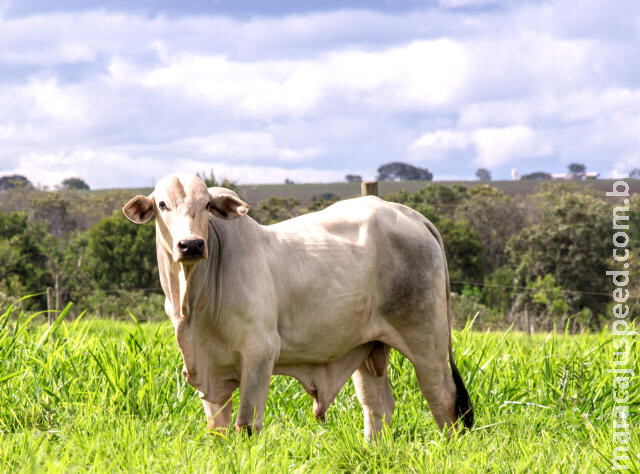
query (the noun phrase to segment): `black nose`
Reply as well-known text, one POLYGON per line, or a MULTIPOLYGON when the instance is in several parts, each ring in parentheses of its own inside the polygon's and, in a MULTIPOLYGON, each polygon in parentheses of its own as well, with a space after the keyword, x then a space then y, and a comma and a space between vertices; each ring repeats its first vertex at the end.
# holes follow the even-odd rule
POLYGON ((204 252, 204 239, 192 239, 190 240, 182 240, 178 242, 178 248, 182 254, 183 257, 202 257, 204 252))

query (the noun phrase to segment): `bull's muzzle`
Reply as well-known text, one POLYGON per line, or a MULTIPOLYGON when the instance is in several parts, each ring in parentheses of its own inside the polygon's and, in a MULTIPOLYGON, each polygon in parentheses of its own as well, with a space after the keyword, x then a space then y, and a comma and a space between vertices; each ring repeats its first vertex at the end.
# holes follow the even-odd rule
POLYGON ((204 258, 205 243, 203 239, 186 239, 178 242, 177 246, 180 253, 180 260, 195 260, 199 259, 204 258))

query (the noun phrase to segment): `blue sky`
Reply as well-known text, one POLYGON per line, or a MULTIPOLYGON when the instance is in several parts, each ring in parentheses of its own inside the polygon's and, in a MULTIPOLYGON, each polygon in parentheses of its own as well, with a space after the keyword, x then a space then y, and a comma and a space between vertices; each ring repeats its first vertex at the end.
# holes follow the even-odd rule
POLYGON ((39 184, 52 186, 69 176, 80 176, 94 188, 148 185, 169 172, 210 170, 241 183, 339 181, 349 172, 373 178, 379 165, 389 161, 406 161, 431 170, 435 179, 472 179, 479 166, 489 169, 495 179, 508 179, 514 167, 522 174, 535 171, 564 172, 568 163, 579 162, 608 178, 640 166, 640 2, 621 0, 528 1, 524 0, 448 0, 296 1, 204 0, 176 1, 0 0, 0 175, 20 172, 39 184))

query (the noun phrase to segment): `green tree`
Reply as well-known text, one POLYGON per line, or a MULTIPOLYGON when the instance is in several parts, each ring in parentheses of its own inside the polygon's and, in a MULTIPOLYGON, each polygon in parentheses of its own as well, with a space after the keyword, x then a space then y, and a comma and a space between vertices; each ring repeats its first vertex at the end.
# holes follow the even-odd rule
POLYGON ((489 275, 485 278, 483 290, 483 303, 502 314, 505 315, 512 309, 516 294, 515 277, 513 268, 508 264, 496 269, 489 275))
POLYGON ((0 177, 0 191, 11 189, 29 189, 34 188, 32 184, 25 176, 19 175, 10 175, 6 176, 0 177))
POLYGON ((294 217, 299 214, 298 209, 300 201, 291 197, 287 198, 272 197, 262 202, 256 207, 251 209, 250 216, 262 225, 270 225, 294 217))
POLYGON ((86 182, 80 178, 76 177, 65 178, 61 183, 60 188, 64 190, 89 190, 90 188, 86 182))
POLYGON ((586 166, 583 164, 577 163, 573 163, 567 166, 572 179, 579 179, 583 178, 586 172, 586 166))
POLYGON ((428 169, 417 167, 416 166, 401 162, 392 162, 381 165, 378 169, 378 181, 396 181, 419 180, 430 181, 433 179, 433 175, 428 169))
MULTIPOLYGON (((16 298, 24 296, 24 293, 41 293, 51 284, 51 275, 47 268, 47 254, 48 250, 44 244, 47 232, 42 224, 29 221, 25 213, 0 213, 0 287, 4 293, 16 298)), ((43 298, 30 301, 29 305, 43 302, 43 298)))
POLYGON ((58 192, 38 192, 31 195, 29 199, 29 216, 30 220, 41 223, 46 226, 47 230, 54 235, 58 237, 66 236, 77 228, 76 217, 70 210, 70 200, 58 192))
POLYGON ((312 197, 312 203, 307 206, 303 213, 310 212, 314 212, 322 210, 334 203, 340 200, 339 196, 329 192, 321 195, 317 195, 312 197))
POLYGON ((239 194, 239 187, 235 181, 228 180, 228 179, 224 177, 222 181, 218 181, 215 176, 213 169, 210 169, 208 177, 205 172, 197 173, 197 176, 204 181, 207 187, 223 187, 231 190, 239 194))
POLYGON ((468 284, 476 284, 483 282, 484 272, 481 256, 482 252, 482 243, 477 232, 464 221, 455 221, 447 218, 438 220, 437 227, 442 237, 448 263, 450 279, 453 285, 468 284))
POLYGON ((431 221, 436 223, 441 216, 435 206, 430 202, 423 190, 413 193, 409 193, 405 190, 401 190, 396 192, 387 194, 383 198, 388 201, 405 205, 415 210, 420 213, 431 221))
POLYGON ((538 171, 540 172, 535 172, 528 174, 522 175, 520 179, 523 180, 551 180, 552 178, 551 174, 550 174, 546 172, 538 171))
POLYGON ((155 227, 153 223, 141 225, 135 225, 129 222, 120 212, 116 212, 113 216, 99 221, 88 230, 87 237, 87 254, 85 266, 96 287, 103 289, 125 288, 129 289, 154 288, 159 286, 155 240, 155 227))
POLYGON ((491 173, 487 169, 481 168, 476 171, 476 176, 479 180, 484 181, 491 181, 491 173))
POLYGON ((546 275, 543 277, 538 276, 535 281, 528 284, 527 288, 531 290, 531 298, 539 307, 538 312, 549 317, 558 322, 562 316, 566 315, 569 309, 565 292, 563 289, 556 285, 555 278, 551 275, 546 275))
POLYGON ((439 221, 440 216, 449 216, 453 215, 457 206, 467 198, 467 188, 463 186, 457 185, 451 187, 438 184, 431 184, 413 193, 409 193, 403 190, 385 195, 384 199, 388 201, 403 204, 421 213, 435 224, 439 221))
POLYGON ((87 250, 88 232, 77 232, 63 239, 57 238, 52 235, 47 235, 44 242, 47 249, 47 268, 51 274, 52 284, 56 297, 60 299, 60 307, 64 307, 64 302, 71 301, 77 302, 81 301, 84 305, 84 297, 95 290, 97 286, 89 270, 87 263, 87 250))
POLYGON ((472 228, 476 230, 482 243, 482 261, 486 272, 490 273, 507 263, 507 256, 505 252, 506 243, 511 237, 521 231, 525 224, 523 209, 509 196, 490 186, 485 184, 473 187, 468 192, 468 198, 461 201, 455 208, 455 218, 467 221, 472 228))
POLYGON ((611 210, 609 205, 602 199, 588 192, 576 192, 576 188, 570 185, 545 187, 531 198, 530 203, 538 209, 531 217, 531 223, 508 241, 507 252, 509 262, 514 269, 517 283, 522 289, 530 281, 552 275, 557 285, 567 291, 566 297, 571 311, 576 312, 586 307, 590 309, 595 317, 591 325, 598 326, 597 315, 605 312, 610 295, 610 285, 604 278, 610 258, 611 236, 611 210))

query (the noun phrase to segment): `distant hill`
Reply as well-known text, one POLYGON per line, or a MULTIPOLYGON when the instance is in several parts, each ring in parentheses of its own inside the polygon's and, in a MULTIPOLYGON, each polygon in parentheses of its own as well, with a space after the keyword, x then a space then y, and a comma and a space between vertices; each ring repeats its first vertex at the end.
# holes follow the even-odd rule
MULTIPOLYGON (((292 197, 298 199, 303 203, 311 201, 313 197, 326 193, 332 193, 343 199, 360 196, 360 183, 313 183, 289 184, 240 185, 240 194, 251 206, 271 197, 292 197)), ((435 184, 448 186, 459 185, 470 187, 482 184, 488 184, 510 195, 526 195, 535 191, 542 181, 530 180, 522 180, 514 181, 510 180, 482 182, 476 180, 472 181, 387 181, 379 183, 379 195, 383 195, 403 189, 410 193, 430 185, 435 184)), ((603 193, 611 190, 612 184, 617 180, 585 180, 577 182, 585 186, 589 186, 603 193)), ((640 179, 626 179, 630 186, 630 192, 634 194, 640 194, 640 179)))
MULTIPOLYGON (((152 192, 152 188, 132 188, 89 190, 46 191, 30 188, 4 190, 0 192, 0 210, 5 212, 18 211, 26 212, 33 220, 45 220, 59 224, 59 229, 53 228, 54 233, 63 233, 69 229, 85 229, 95 222, 116 212, 132 197, 138 194, 146 195, 152 192)), ((342 199, 352 198, 360 195, 360 183, 341 182, 336 183, 268 184, 239 186, 239 194, 253 207, 257 207, 259 203, 272 197, 297 199, 302 206, 308 205, 316 197, 330 194, 342 199)), ((482 184, 489 184, 512 196, 519 195, 523 196, 533 192, 540 185, 541 181, 522 180, 518 181, 437 181, 433 182, 421 181, 381 182, 379 186, 380 196, 403 189, 410 193, 431 185, 459 185, 470 187, 482 184)), ((577 183, 595 189, 603 194, 611 189, 614 180, 584 180, 577 183)), ((640 180, 627 180, 632 194, 640 194, 640 180)))

